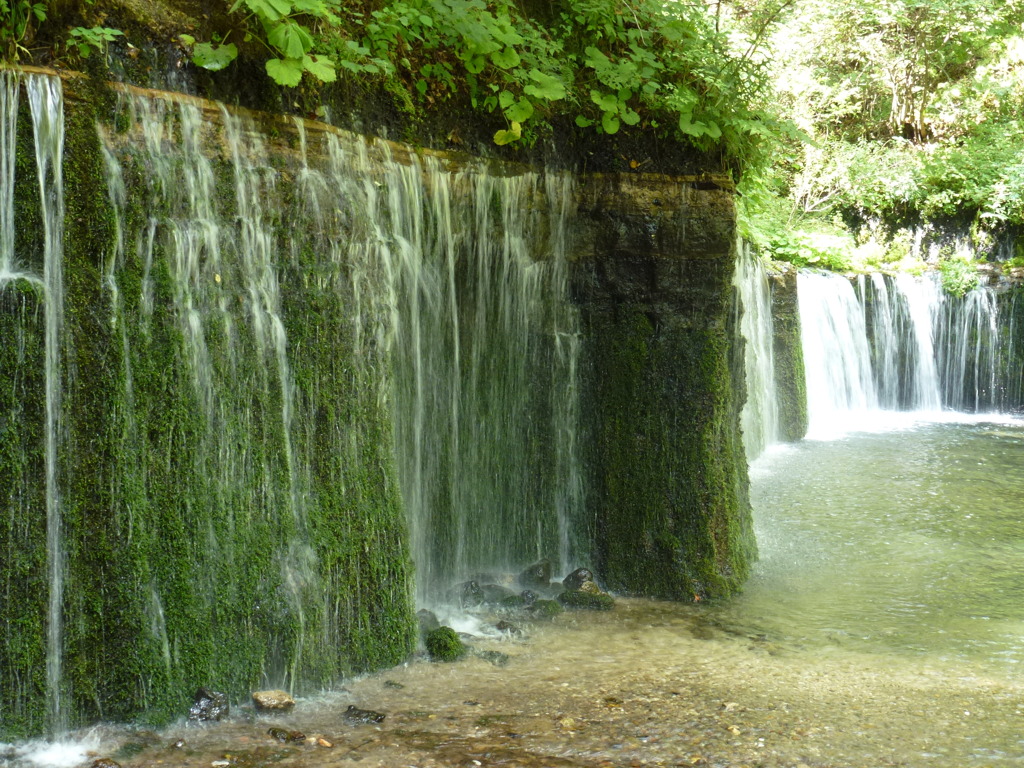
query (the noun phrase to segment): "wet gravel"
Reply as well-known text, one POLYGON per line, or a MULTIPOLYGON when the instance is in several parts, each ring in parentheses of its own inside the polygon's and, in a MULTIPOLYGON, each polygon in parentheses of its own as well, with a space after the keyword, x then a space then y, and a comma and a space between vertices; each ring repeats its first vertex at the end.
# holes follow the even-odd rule
POLYGON ((541 767, 712 766, 718 768, 849 768, 1001 766, 1024 765, 1024 687, 1019 679, 987 677, 960 664, 860 653, 842 648, 808 649, 716 625, 701 608, 640 600, 620 600, 614 612, 565 614, 546 624, 525 625, 522 637, 476 640, 475 650, 503 653, 469 658, 449 665, 420 660, 348 683, 344 690, 301 700, 289 714, 272 718, 236 706, 229 721, 204 726, 176 726, 159 733, 108 731, 96 757, 111 757, 124 768, 242 766, 473 768, 477 766, 541 767), (352 705, 386 714, 381 723, 352 723, 343 713, 352 705), (303 733, 305 740, 280 743, 269 730, 303 733))

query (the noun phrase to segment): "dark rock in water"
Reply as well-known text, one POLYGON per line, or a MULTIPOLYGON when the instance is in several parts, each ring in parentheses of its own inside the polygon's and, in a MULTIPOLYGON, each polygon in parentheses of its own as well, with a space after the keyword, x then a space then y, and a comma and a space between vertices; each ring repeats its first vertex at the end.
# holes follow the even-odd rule
POLYGON ((178 749, 182 749, 187 746, 187 742, 183 739, 177 739, 172 745, 173 748, 178 749))
POLYGON ((447 626, 443 626, 427 634, 425 641, 426 647, 431 660, 445 662, 455 661, 465 655, 467 649, 454 630, 447 626))
POLYGON ((528 607, 532 606, 537 600, 539 596, 533 590, 525 589, 520 594, 524 605, 528 607))
POLYGON ((440 623, 437 617, 433 612, 426 609, 420 609, 416 614, 419 625, 420 636, 424 636, 430 632, 440 627, 440 623))
POLYGON ((507 665, 510 659, 508 655, 497 651, 489 650, 486 650, 475 653, 478 657, 487 661, 496 666, 502 667, 507 665))
POLYGON ((269 736, 277 741, 284 743, 289 740, 289 732, 284 729, 273 727, 267 730, 269 736))
POLYGON ((527 607, 528 605, 521 595, 511 595, 501 600, 499 606, 506 609, 513 610, 527 607))
POLYGON ((406 686, 393 680, 385 680, 383 684, 385 688, 400 690, 405 688, 406 686))
POLYGON ((489 604, 502 604, 506 598, 518 596, 513 590, 496 584, 485 584, 480 587, 483 595, 483 602, 489 604))
POLYGON ((257 711, 264 713, 280 713, 287 712, 294 708, 295 704, 295 700, 285 691, 281 690, 267 690, 265 691, 256 691, 251 694, 254 705, 257 711))
POLYGON ((205 688, 199 688, 194 697, 194 702, 189 711, 188 720, 193 721, 218 721, 229 713, 228 699, 226 694, 205 688))
POLYGON ((529 608, 530 613, 537 618, 551 618, 563 612, 562 606, 556 600, 538 599, 529 608))
POLYGON ((345 719, 351 723, 382 723, 386 716, 384 713, 371 710, 367 710, 358 708, 353 705, 349 705, 344 714, 345 719))
POLYGON ((295 730, 288 732, 287 737, 287 741, 294 743, 300 743, 306 741, 306 735, 302 732, 295 730))
POLYGON ((546 560, 542 560, 530 566, 519 574, 517 578, 520 585, 524 587, 547 587, 550 583, 552 571, 552 567, 550 561, 546 560))
POLYGON ((485 602, 485 595, 484 591, 476 581, 467 581, 457 586, 458 597, 460 604, 464 606, 474 606, 479 605, 485 602))
POLYGON ((121 768, 120 764, 113 760, 108 758, 100 758, 95 760, 91 763, 90 768, 121 768))
POLYGON ((594 582, 593 574, 589 569, 583 568, 578 568, 563 579, 562 584, 567 590, 578 590, 586 582, 594 582))
POLYGON ((556 600, 564 607, 568 609, 611 610, 614 606, 614 599, 607 593, 585 589, 562 592, 556 600))
POLYGON ((509 622, 504 621, 500 621, 494 626, 498 631, 512 635, 517 635, 522 634, 522 630, 517 626, 509 622))

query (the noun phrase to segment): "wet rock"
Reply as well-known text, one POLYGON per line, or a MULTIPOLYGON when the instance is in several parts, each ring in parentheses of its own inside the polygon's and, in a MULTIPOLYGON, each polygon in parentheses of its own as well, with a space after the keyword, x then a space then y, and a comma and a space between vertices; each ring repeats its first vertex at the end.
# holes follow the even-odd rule
POLYGON ((270 727, 267 732, 268 735, 275 740, 283 743, 289 741, 289 732, 284 729, 275 727, 270 727))
POLYGON ((549 619, 563 612, 563 609, 559 602, 554 600, 538 599, 529 608, 530 614, 536 618, 545 619, 549 619))
POLYGON ((542 560, 533 564, 520 573, 517 578, 518 583, 525 588, 534 587, 540 587, 545 588, 549 586, 552 572, 552 567, 550 561, 546 560, 542 560))
POLYGON ((539 599, 539 595, 535 592, 526 588, 519 595, 522 600, 525 607, 530 607, 539 599))
POLYGON ((478 657, 496 666, 502 667, 507 665, 510 659, 508 655, 497 651, 489 650, 484 650, 476 653, 478 657))
POLYGON ((404 689, 405 685, 389 679, 390 680, 385 680, 383 684, 385 688, 388 688, 398 690, 404 689))
POLYGON ((519 595, 513 595, 503 599, 499 604, 500 607, 509 610, 516 610, 527 607, 527 604, 523 598, 519 595))
POLYGON ((171 746, 176 749, 182 749, 187 746, 187 742, 183 739, 177 739, 171 746))
POLYGON ((487 604, 502 605, 504 600, 510 597, 517 597, 516 593, 511 589, 495 584, 485 584, 480 588, 483 595, 483 602, 487 604))
POLYGON ((120 764, 113 760, 108 758, 100 758, 95 760, 91 763, 90 768, 121 768, 120 764))
POLYGON ((480 605, 485 602, 485 594, 478 582, 471 580, 458 585, 456 589, 459 603, 463 606, 475 606, 480 605))
POLYGON ((464 656, 468 649, 452 628, 446 626, 442 626, 426 635, 425 644, 429 655, 432 661, 449 662, 454 661, 464 656))
POLYGON ((287 737, 287 741, 294 743, 300 743, 306 741, 306 735, 302 732, 295 730, 288 732, 287 737))
POLYGON ((229 713, 229 705, 227 695, 221 692, 214 691, 207 688, 199 688, 194 696, 194 702, 189 711, 188 720, 195 722, 218 721, 229 713))
POLYGON ((316 740, 316 744, 321 747, 326 748, 333 748, 334 745, 333 742, 323 737, 318 737, 316 740))
POLYGON ((568 609, 599 610, 611 610, 614 606, 614 598, 610 595, 599 590, 595 591, 588 589, 580 589, 564 592, 558 596, 557 600, 559 604, 568 609))
POLYGON ((344 714, 345 719, 351 723, 382 723, 386 716, 384 713, 371 710, 367 710, 358 708, 353 705, 349 705, 344 714))
POLYGON ((254 705, 257 711, 264 713, 280 713, 287 712, 293 709, 295 705, 295 700, 286 692, 282 690, 267 690, 265 691, 256 691, 251 694, 254 705))
POLYGON ((561 581, 566 590, 578 590, 585 583, 594 581, 593 573, 588 569, 583 568, 578 568, 572 572, 561 581))
POLYGON ((522 631, 519 627, 509 622, 503 620, 495 623, 495 628, 500 632, 511 635, 521 635, 522 631))
POLYGON ((430 632, 440 627, 441 625, 437 617, 433 612, 426 609, 420 609, 416 614, 419 626, 419 630, 421 637, 425 637, 430 632))

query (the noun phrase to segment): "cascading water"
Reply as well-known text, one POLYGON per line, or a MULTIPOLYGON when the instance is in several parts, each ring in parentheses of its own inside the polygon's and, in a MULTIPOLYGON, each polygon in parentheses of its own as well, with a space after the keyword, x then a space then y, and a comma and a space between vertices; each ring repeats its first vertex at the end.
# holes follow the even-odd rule
POLYGON ((478 172, 451 176, 429 159, 421 166, 388 165, 385 186, 390 192, 385 204, 391 231, 383 236, 384 258, 392 275, 396 356, 396 439, 417 574, 417 598, 422 602, 435 602, 455 580, 516 567, 545 556, 561 571, 574 563, 580 549, 572 531, 582 497, 576 450, 578 340, 575 315, 568 305, 565 214, 571 194, 567 175, 542 179, 532 174, 501 178, 478 172), (457 206, 456 197, 472 201, 470 206, 457 206))
POLYGON ((850 423, 849 415, 877 410, 934 413, 944 409, 969 412, 1015 410, 1021 408, 1021 347, 1014 333, 1020 322, 1017 291, 1001 292, 981 286, 961 297, 944 294, 936 277, 901 275, 889 277, 878 274, 857 277, 855 293, 848 278, 806 272, 800 274, 800 302, 804 332, 803 337, 812 428, 829 429, 839 421, 850 423))
POLYGON ((771 310, 771 294, 765 268, 749 248, 741 246, 734 279, 740 302, 739 328, 745 342, 744 361, 747 389, 746 398, 740 417, 747 460, 752 462, 770 445, 780 440, 779 413, 773 346, 773 326, 771 310))
POLYGON ((859 302, 850 281, 838 275, 802 271, 798 278, 798 294, 801 319, 803 350, 806 373, 809 428, 808 435, 815 436, 834 429, 841 415, 855 415, 878 408, 878 401, 872 376, 871 358, 863 306, 859 302))

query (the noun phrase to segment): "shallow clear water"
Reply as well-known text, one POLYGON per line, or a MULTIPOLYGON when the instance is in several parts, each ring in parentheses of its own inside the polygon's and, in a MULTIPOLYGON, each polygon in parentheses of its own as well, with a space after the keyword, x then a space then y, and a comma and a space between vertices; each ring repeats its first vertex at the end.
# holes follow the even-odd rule
POLYGON ((752 495, 761 559, 742 597, 719 610, 719 619, 782 640, 816 647, 843 646, 869 652, 921 655, 959 661, 1014 675, 1024 659, 1024 426, 1020 423, 903 423, 889 431, 855 434, 827 442, 808 441, 774 450, 752 466, 752 495))

